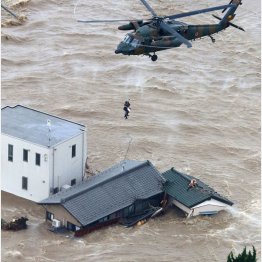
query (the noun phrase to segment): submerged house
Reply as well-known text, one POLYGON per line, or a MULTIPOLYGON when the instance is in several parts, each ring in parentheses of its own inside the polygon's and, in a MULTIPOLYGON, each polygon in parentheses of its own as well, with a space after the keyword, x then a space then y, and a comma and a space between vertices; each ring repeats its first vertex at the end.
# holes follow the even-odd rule
POLYGON ((199 180, 191 176, 183 174, 177 171, 173 168, 170 169, 162 174, 166 181, 164 188, 165 191, 172 203, 186 213, 188 217, 200 215, 210 215, 215 214, 222 210, 226 209, 228 207, 233 205, 233 202, 224 197, 219 194, 213 189, 199 180), (192 182, 196 181, 196 184, 192 186, 192 182))
POLYGON ((42 200, 57 192, 65 186, 68 187, 82 181, 87 153, 86 140, 86 133, 85 126, 71 121, 26 107, 19 105, 12 107, 7 106, 1 109, 1 190, 37 202, 42 200))
POLYGON ((46 219, 57 226, 63 226, 72 231, 76 231, 74 235, 78 236, 103 226, 118 222, 122 219, 127 218, 141 214, 145 214, 150 208, 159 206, 163 196, 163 187, 164 179, 149 161, 142 161, 126 160, 88 179, 77 185, 53 195, 39 203, 46 209, 46 219))

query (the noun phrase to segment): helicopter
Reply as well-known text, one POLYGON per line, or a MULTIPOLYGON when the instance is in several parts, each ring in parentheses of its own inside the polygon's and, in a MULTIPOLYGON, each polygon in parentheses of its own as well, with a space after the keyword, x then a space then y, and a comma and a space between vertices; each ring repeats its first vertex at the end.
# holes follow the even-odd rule
POLYGON ((156 61, 158 57, 156 54, 157 51, 161 51, 181 46, 183 44, 190 48, 192 47, 190 40, 194 40, 205 36, 209 36, 214 44, 215 40, 211 35, 221 31, 231 26, 240 30, 245 31, 242 27, 236 25, 231 22, 235 16, 235 11, 237 10, 238 6, 242 4, 242 0, 231 0, 229 4, 203 9, 173 15, 163 16, 159 16, 148 3, 146 0, 140 0, 141 2, 151 14, 151 18, 145 20, 141 19, 133 20, 122 19, 114 20, 78 20, 78 22, 89 23, 99 23, 122 22, 127 21, 130 23, 119 26, 118 29, 126 31, 133 30, 133 32, 128 33, 123 40, 119 43, 115 52, 116 54, 131 55, 145 55, 151 58, 152 61, 156 61), (215 15, 212 16, 221 21, 216 24, 194 25, 190 25, 175 19, 177 19, 217 10, 222 10, 222 14, 226 11, 225 15, 221 18, 215 15))

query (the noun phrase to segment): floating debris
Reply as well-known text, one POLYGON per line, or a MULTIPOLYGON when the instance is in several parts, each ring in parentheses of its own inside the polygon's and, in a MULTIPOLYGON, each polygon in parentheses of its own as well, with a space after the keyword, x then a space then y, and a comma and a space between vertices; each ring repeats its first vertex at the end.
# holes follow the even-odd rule
POLYGON ((27 19, 26 15, 22 14, 25 10, 24 6, 30 1, 21 1, 17 3, 13 3, 8 1, 4 1, 7 3, 1 3, 1 9, 5 12, 1 12, 1 18, 2 16, 1 22, 1 26, 4 27, 9 26, 13 26, 22 25, 27 19), (12 11, 15 10, 17 11, 12 11))
POLYGON ((26 221, 28 221, 28 218, 24 217, 20 217, 22 218, 16 218, 12 219, 12 221, 8 223, 9 222, 7 222, 3 219, 1 219, 1 229, 4 230, 18 231, 19 230, 26 229, 27 227, 26 221))

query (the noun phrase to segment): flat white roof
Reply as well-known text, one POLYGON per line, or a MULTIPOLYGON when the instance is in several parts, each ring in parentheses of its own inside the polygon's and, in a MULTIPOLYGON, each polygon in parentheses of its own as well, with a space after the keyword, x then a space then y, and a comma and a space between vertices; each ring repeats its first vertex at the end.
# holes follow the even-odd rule
POLYGON ((7 106, 1 109, 1 133, 8 135, 37 144, 48 147, 49 146, 51 147, 61 142, 69 139, 80 134, 85 130, 85 126, 80 124, 69 121, 52 115, 19 105, 12 107, 7 106), (46 124, 50 121, 50 125, 46 124))

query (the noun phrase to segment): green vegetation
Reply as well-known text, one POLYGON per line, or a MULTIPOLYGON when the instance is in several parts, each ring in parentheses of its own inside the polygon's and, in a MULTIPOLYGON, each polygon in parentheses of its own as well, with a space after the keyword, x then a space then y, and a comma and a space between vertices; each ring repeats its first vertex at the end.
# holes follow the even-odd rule
POLYGON ((252 255, 250 250, 247 254, 246 247, 244 248, 243 252, 236 257, 234 257, 233 252, 232 254, 232 250, 228 256, 227 261, 228 262, 255 262, 257 261, 256 256, 256 251, 254 247, 253 245, 253 253, 252 255))
POLYGON ((1 230, 2 228, 6 223, 6 221, 5 220, 1 218, 1 230))

